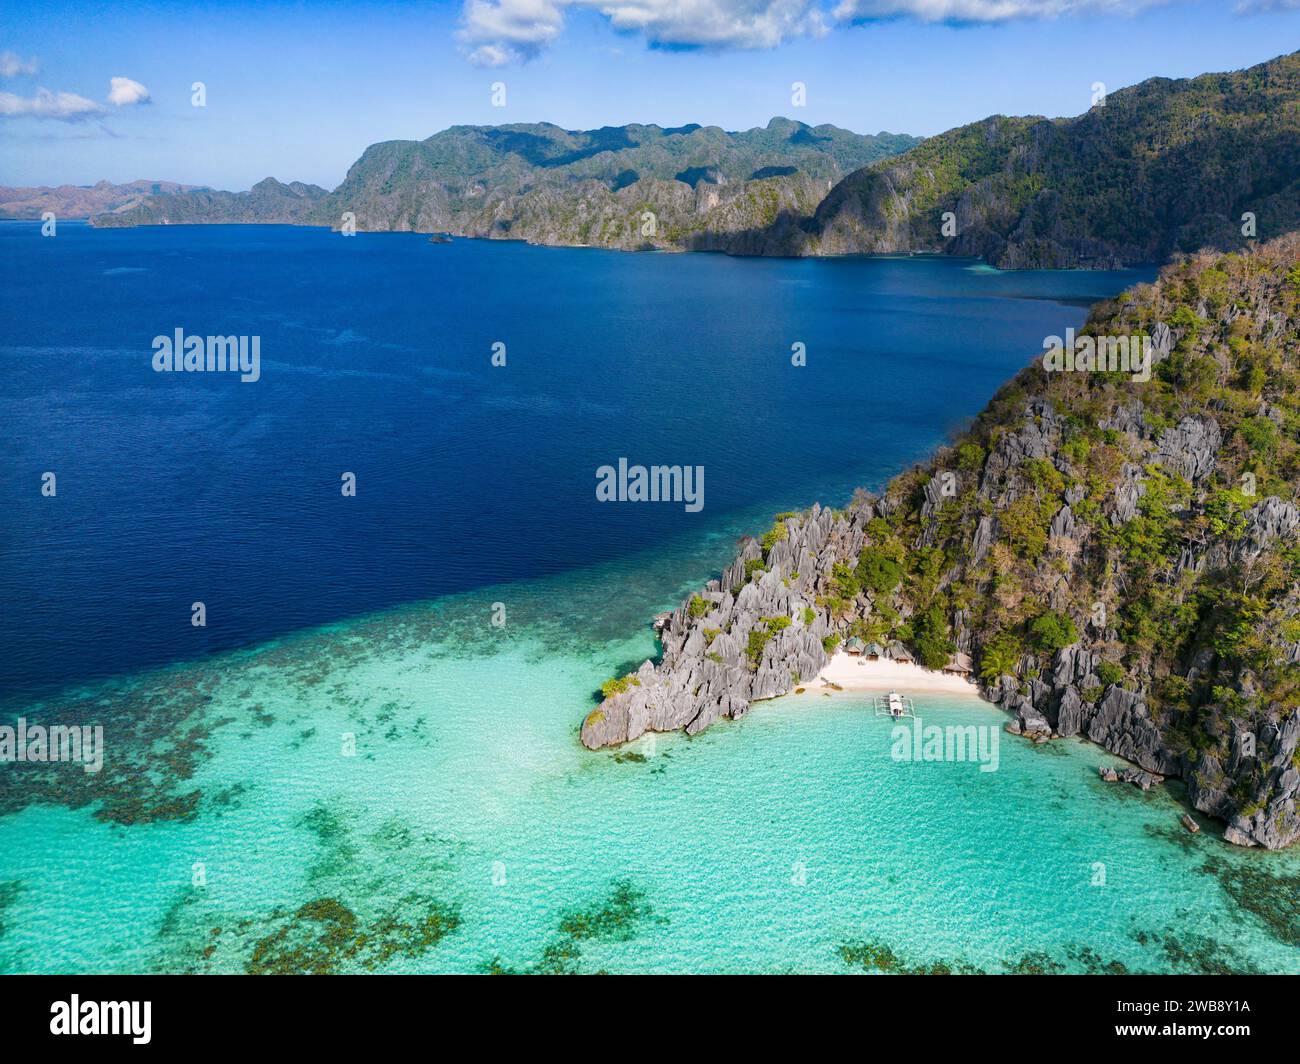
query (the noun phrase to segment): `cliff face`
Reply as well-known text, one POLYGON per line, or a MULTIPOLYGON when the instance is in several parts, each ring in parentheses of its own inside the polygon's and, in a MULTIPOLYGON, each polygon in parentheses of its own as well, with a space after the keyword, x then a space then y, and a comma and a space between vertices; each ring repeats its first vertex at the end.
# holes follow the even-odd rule
POLYGON ((559 184, 547 181, 521 189, 485 181, 460 189, 450 189, 434 178, 415 187, 391 186, 384 192, 385 180, 371 174, 366 179, 374 187, 358 188, 352 178, 313 215, 317 223, 337 225, 342 211, 356 205, 358 227, 364 230, 439 232, 470 238, 521 240, 551 246, 588 245, 620 250, 678 250, 770 225, 783 211, 799 217, 812 211, 831 183, 802 173, 751 181, 730 181, 724 176, 692 184, 674 179, 643 178, 617 190, 600 181, 589 179, 559 184))
POLYGON ((848 508, 782 516, 761 540, 748 540, 727 572, 662 621, 663 658, 605 686, 608 697, 582 724, 582 741, 592 748, 633 739, 646 730, 699 729, 814 677, 837 642, 852 635, 884 644, 905 644, 921 663, 938 668, 959 650, 974 657, 985 696, 1011 713, 1010 730, 1034 738, 1081 735, 1157 774, 1183 777, 1195 808, 1226 820, 1229 842, 1277 848, 1299 838, 1300 640, 1300 385, 1300 236, 1293 235, 1241 254, 1203 254, 1165 269, 1158 281, 1094 308, 1085 335, 1153 340, 1151 375, 1090 370, 1046 372, 1039 360, 1001 390, 968 432, 928 463, 896 478, 879 497, 859 494, 848 508))
POLYGON ((455 126, 423 141, 384 142, 369 147, 320 211, 320 219, 332 225, 343 210, 355 212, 361 229, 439 231, 470 237, 521 239, 544 244, 588 244, 619 248, 682 248, 690 235, 703 231, 730 232, 769 226, 781 209, 809 214, 836 180, 858 167, 916 145, 917 139, 898 135, 863 136, 830 126, 811 127, 785 119, 774 119, 765 127, 736 133, 695 125, 668 129, 646 124, 570 132, 548 124, 523 124, 493 127, 455 126), (656 215, 653 228, 645 225, 646 210, 656 215))
POLYGON ((807 515, 786 517, 764 544, 750 538, 721 579, 712 581, 671 615, 657 622, 664 653, 658 667, 647 661, 634 673, 605 685, 612 693, 584 722, 581 740, 590 748, 624 742, 650 731, 686 730, 692 736, 722 716, 740 717, 752 702, 788 693, 801 678, 813 679, 829 660, 825 643, 835 624, 816 604, 829 578, 829 567, 838 556, 854 556, 863 539, 863 508, 847 519, 816 506, 807 515))
POLYGON ((1258 236, 1268 237, 1300 228, 1300 52, 1242 71, 1183 80, 1155 79, 1109 94, 1101 104, 1072 119, 992 117, 933 137, 903 156, 869 165, 843 179, 802 225, 769 234, 748 234, 728 251, 804 255, 926 251, 980 257, 1001 268, 1110 267, 1167 260, 1174 254, 1210 247, 1227 250, 1245 246, 1254 233, 1243 233, 1243 214, 1252 213, 1258 236), (944 231, 944 214, 951 213, 956 230, 944 231))

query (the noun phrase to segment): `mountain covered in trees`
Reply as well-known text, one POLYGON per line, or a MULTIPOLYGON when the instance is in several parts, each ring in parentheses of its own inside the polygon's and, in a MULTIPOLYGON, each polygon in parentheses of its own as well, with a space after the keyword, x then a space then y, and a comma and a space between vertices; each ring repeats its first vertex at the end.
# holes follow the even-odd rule
POLYGON ((114 225, 209 222, 292 222, 339 227, 350 214, 359 230, 443 232, 461 236, 516 239, 545 244, 588 244, 620 248, 681 248, 700 232, 736 233, 770 224, 783 212, 810 213, 840 177, 864 165, 915 146, 917 138, 896 134, 860 135, 831 126, 813 127, 778 117, 762 128, 730 133, 717 127, 632 125, 571 132, 549 124, 453 127, 421 141, 389 141, 370 146, 331 194, 312 186, 264 181, 248 193, 202 192, 150 201, 106 220, 114 225))
POLYGON ((934 136, 904 155, 865 167, 842 180, 808 217, 784 216, 761 232, 699 238, 693 246, 746 254, 828 255, 854 253, 938 252, 981 257, 1001 268, 1109 267, 1165 261, 1178 252, 1244 247, 1251 237, 1270 238, 1300 228, 1300 51, 1242 71, 1178 80, 1155 78, 1110 94, 1081 116, 1063 119, 996 116, 934 136))
POLYGON ((1165 268, 1158 280, 1094 307, 1085 336, 1154 338, 1151 372, 1047 371, 1040 359, 1002 388, 969 430, 925 464, 897 476, 879 496, 860 492, 846 509, 783 514, 762 537, 746 540, 728 570, 658 622, 663 657, 605 685, 605 699, 582 723, 582 740, 592 748, 624 742, 650 730, 699 730, 814 678, 838 646, 852 637, 898 649, 933 669, 964 653, 972 659, 985 696, 1011 713, 1010 730, 1037 739, 1082 735, 1154 774, 1182 777, 1195 808, 1225 820, 1228 841, 1277 849, 1300 837, 1300 437, 1300 234, 1237 253, 1202 253, 1165 268))

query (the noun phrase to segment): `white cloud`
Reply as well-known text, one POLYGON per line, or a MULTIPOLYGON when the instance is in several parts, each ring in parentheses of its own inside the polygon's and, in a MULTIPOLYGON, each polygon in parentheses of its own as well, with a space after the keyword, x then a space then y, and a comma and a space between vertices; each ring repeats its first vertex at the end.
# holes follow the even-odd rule
MULTIPOLYGON (((0 93, 0 118, 30 117, 75 122, 105 114, 109 109, 102 104, 73 93, 52 91, 38 87, 35 96, 25 97, 10 93, 0 93)), ((129 78, 114 77, 110 79, 110 89, 106 100, 117 108, 150 102, 150 94, 145 86, 129 78)))
POLYGON ((581 4, 600 10, 617 29, 641 32, 652 44, 748 49, 771 48, 790 38, 822 34, 826 29, 820 8, 807 0, 612 0, 577 0, 581 4))
POLYGON ((1166 3, 1171 0, 840 0, 834 10, 834 16, 843 22, 864 21, 904 16, 927 22, 1001 22, 1016 19, 1053 18, 1075 15, 1130 14, 1144 8, 1166 3))
POLYGON ((504 45, 487 43, 479 46, 467 52, 466 58, 474 65, 488 67, 499 67, 514 62, 521 61, 524 57, 516 50, 504 45))
POLYGON ((67 121, 78 121, 103 113, 106 109, 96 102, 75 94, 38 89, 34 97, 23 97, 10 93, 0 93, 0 117, 29 117, 46 118, 67 121))
POLYGON ((146 103, 150 102, 150 94, 148 89, 140 83, 129 78, 116 76, 110 79, 110 91, 107 98, 108 102, 119 107, 146 103))
POLYGON ((469 48, 468 57, 471 62, 484 66, 498 66, 534 58, 558 36, 563 24, 563 7, 569 0, 466 0, 458 37, 469 48))
POLYGON ((811 0, 466 0, 459 35, 471 62, 492 67, 534 58, 560 35, 566 10, 597 10, 616 30, 638 33, 654 46, 748 49, 770 48, 795 37, 820 35, 825 32, 825 21, 819 4, 811 0))
POLYGON ((32 76, 39 73, 39 61, 34 57, 25 60, 19 54, 9 51, 0 52, 0 78, 10 79, 21 76, 32 76))
MULTIPOLYGON (((566 12, 573 10, 595 10, 617 30, 639 34, 652 46, 724 49, 769 49, 794 38, 822 36, 832 26, 905 16, 924 22, 1002 22, 1014 19, 1051 18, 1078 15, 1127 14, 1176 0, 464 0, 459 36, 469 61, 489 67, 533 59, 556 41, 563 29, 566 12)), ((1300 0, 1238 0, 1243 4, 1259 6, 1300 6, 1300 0)))

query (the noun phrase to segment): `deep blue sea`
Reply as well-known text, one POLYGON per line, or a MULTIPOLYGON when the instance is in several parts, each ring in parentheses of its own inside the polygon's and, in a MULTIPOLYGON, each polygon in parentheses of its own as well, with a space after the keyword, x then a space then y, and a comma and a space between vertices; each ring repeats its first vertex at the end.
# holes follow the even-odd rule
POLYGON ((968 261, 924 258, 780 261, 592 251, 268 227, 109 229, 0 223, 0 502, 0 718, 103 726, 103 765, 0 763, 0 972, 840 972, 948 967, 991 971, 1300 971, 1300 928, 1283 903, 1300 882, 1300 853, 1247 853, 1226 845, 1213 822, 1189 836, 1177 782, 1145 793, 1098 779, 1110 756, 1076 739, 1036 746, 1001 734, 1006 715, 970 694, 916 694, 926 722, 979 727, 1004 740, 995 772, 962 761, 899 761, 865 694, 805 691, 757 705, 743 720, 592 753, 577 738, 601 682, 656 653, 648 619, 721 570, 742 532, 764 529, 777 510, 843 502, 920 458, 962 424, 1053 335, 1084 321, 1084 305, 1149 273, 999 273, 968 261), (260 337, 261 380, 152 371, 152 339, 175 331, 260 337), (596 469, 618 462, 704 466, 705 507, 596 502, 596 469), (207 627, 190 624, 193 602, 206 604, 207 627), (356 497, 341 494, 342 473, 356 473, 356 497), (41 495, 43 473, 56 473, 57 495, 41 495), (493 344, 506 344, 506 366, 491 366, 493 344))
POLYGON ((907 258, 792 261, 610 252, 469 241, 436 246, 417 234, 341 234, 288 227, 162 227, 115 231, 65 223, 48 239, 35 223, 0 223, 4 388, 1 392, 0 688, 31 693, 212 653, 401 603, 618 560, 683 537, 755 528, 780 509, 846 502, 855 486, 875 487, 941 442, 1042 348, 1042 338, 1083 322, 1086 304, 1151 275, 1140 271, 997 273, 963 259, 907 258), (631 463, 704 466, 704 509, 597 502, 595 470, 623 456, 631 463), (260 336, 262 376, 255 384, 224 375, 154 373, 151 340, 180 328, 188 334, 260 336), (57 474, 57 498, 40 495, 44 472, 57 474), (190 625, 192 602, 206 604, 207 627, 190 625), (342 473, 356 473, 356 497, 341 495, 342 473), (791 365, 792 344, 805 344, 807 366, 791 365), (491 366, 493 344, 505 343, 506 366, 491 366))

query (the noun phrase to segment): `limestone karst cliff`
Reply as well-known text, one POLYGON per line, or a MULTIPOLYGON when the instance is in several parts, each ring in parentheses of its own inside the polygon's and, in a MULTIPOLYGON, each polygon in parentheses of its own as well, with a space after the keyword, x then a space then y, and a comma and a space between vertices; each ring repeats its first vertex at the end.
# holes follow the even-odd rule
POLYGON ((633 739, 647 730, 700 730, 815 676, 835 643, 851 636, 900 647, 933 668, 959 651, 973 656, 985 696, 1009 711, 1009 729, 1033 738, 1084 736, 1153 773, 1184 778, 1194 807, 1226 821, 1229 842, 1277 848, 1300 838, 1296 800, 1300 785, 1300 525, 1300 234, 1236 254, 1203 253, 1165 268, 1159 279, 1094 308, 1083 334, 1104 351, 1113 339, 1153 340, 1150 372, 1046 371, 1039 358, 1004 387, 966 433, 924 465, 897 476, 879 496, 861 493, 844 509, 785 514, 761 539, 747 539, 728 570, 660 622, 663 658, 606 685, 607 698, 583 721, 582 741, 592 749, 633 739))

